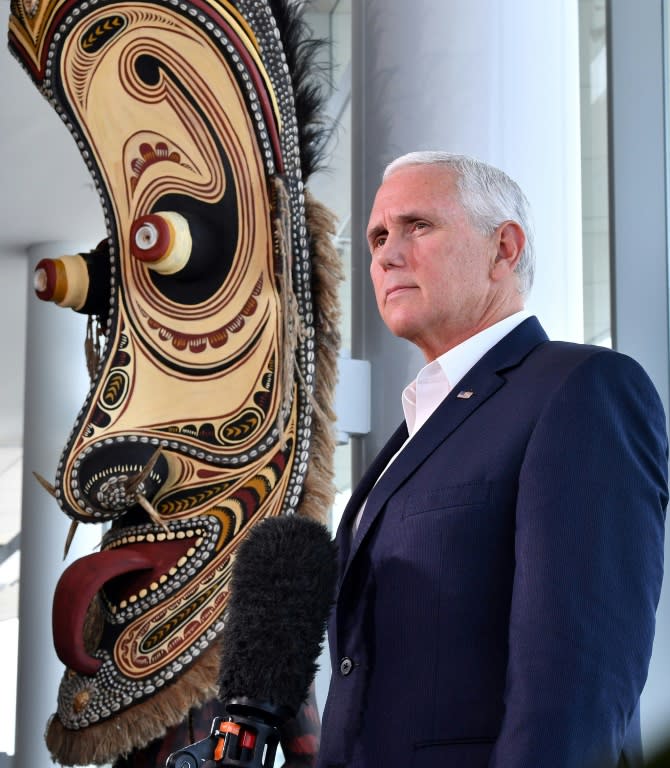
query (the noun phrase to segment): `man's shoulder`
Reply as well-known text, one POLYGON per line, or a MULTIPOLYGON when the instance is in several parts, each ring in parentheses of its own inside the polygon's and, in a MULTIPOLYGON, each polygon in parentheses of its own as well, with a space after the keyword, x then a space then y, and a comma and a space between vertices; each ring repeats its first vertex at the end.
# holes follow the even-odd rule
POLYGON ((549 369, 560 379, 584 386, 585 381, 608 389, 622 386, 652 392, 657 395, 656 390, 650 378, 640 363, 627 354, 606 347, 588 344, 563 341, 547 341, 535 348, 528 359, 529 366, 544 370, 549 369))
MULTIPOLYGON (((639 367, 639 363, 629 356, 608 347, 585 343, 549 339, 544 329, 535 316, 531 316, 518 326, 506 338, 516 344, 520 339, 522 345, 527 345, 526 353, 529 358, 538 357, 544 360, 551 359, 568 363, 577 364, 593 358, 595 364, 628 366, 639 367)), ((504 338, 501 344, 507 343, 504 338)))
POLYGON ((587 361, 595 366, 632 368, 642 370, 640 364, 631 356, 608 347, 584 343, 554 340, 549 340, 537 346, 533 351, 541 357, 558 359, 573 363, 577 365, 587 361))

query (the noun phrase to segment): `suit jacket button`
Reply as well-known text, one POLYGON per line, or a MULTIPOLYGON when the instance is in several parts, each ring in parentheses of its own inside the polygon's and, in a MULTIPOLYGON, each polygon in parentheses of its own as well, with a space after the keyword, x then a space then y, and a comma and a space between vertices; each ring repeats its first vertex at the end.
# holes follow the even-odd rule
POLYGON ((340 663, 340 671, 343 676, 347 676, 352 672, 354 664, 352 660, 348 657, 344 657, 340 663))

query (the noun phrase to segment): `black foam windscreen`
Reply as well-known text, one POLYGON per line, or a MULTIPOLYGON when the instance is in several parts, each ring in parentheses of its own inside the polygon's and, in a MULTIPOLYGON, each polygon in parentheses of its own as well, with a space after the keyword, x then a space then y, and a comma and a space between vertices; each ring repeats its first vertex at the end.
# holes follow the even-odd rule
POLYGON ((223 701, 245 698, 288 709, 295 714, 306 697, 315 673, 334 592, 336 573, 336 548, 326 527, 312 520, 295 515, 268 518, 255 525, 237 549, 231 577, 231 592, 224 619, 219 697, 223 701))

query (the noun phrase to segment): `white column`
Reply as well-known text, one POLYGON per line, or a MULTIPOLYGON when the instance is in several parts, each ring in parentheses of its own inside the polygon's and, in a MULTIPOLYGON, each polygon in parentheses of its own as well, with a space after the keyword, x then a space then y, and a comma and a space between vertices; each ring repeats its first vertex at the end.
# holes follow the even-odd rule
POLYGON ((577 0, 507 0, 503 3, 490 0, 368 0, 353 4, 352 89, 352 123, 353 149, 352 200, 353 357, 371 360, 373 401, 372 436, 362 440, 360 464, 367 464, 401 416, 399 393, 423 362, 421 356, 402 342, 392 339, 379 320, 369 284, 368 257, 363 239, 367 217, 385 163, 403 153, 418 149, 439 149, 472 155, 503 168, 522 186, 535 213, 538 263, 536 282, 527 307, 537 314, 551 337, 581 341, 583 337, 581 242, 578 23, 577 0))
POLYGON ((20 587, 19 610, 19 651, 17 695, 15 768, 45 768, 52 763, 45 745, 43 736, 48 718, 56 710, 58 685, 64 669, 53 648, 51 625, 51 611, 54 588, 65 567, 77 557, 90 553, 100 539, 99 526, 80 526, 66 562, 63 561, 63 550, 70 522, 53 498, 37 483, 31 472, 36 471, 53 483, 58 461, 88 389, 88 378, 84 353, 86 318, 70 310, 39 301, 33 293, 32 282, 33 269, 40 259, 57 257, 92 248, 92 244, 48 243, 29 248, 25 397, 20 587))

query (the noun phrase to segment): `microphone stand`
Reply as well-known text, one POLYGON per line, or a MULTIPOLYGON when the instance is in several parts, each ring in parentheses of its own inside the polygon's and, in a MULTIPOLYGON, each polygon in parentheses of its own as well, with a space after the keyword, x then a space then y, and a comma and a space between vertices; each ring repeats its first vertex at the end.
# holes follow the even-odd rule
POLYGON ((217 768, 227 766, 235 766, 239 768, 273 768, 279 739, 279 725, 292 714, 288 708, 256 701, 243 696, 226 702, 225 708, 228 716, 214 718, 209 736, 170 754, 166 761, 166 768, 204 768, 205 763, 214 764, 217 768))

